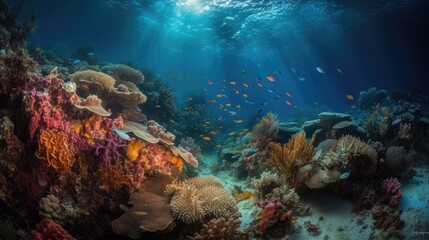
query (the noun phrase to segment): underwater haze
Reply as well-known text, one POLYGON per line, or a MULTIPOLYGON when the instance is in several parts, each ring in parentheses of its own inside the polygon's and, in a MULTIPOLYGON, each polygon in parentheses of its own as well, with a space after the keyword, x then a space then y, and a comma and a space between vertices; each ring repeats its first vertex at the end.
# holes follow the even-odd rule
POLYGON ((29 239, 239 239, 427 239, 429 235, 429 57, 429 1, 423 0, 73 0, 0 0, 0 240, 29 239))

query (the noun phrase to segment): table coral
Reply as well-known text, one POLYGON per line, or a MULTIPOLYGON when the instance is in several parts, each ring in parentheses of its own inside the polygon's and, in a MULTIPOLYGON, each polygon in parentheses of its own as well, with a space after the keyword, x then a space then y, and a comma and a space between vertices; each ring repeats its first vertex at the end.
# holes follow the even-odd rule
POLYGON ((39 138, 38 147, 36 154, 37 158, 42 161, 41 162, 44 167, 52 169, 56 172, 69 172, 74 163, 74 156, 68 141, 68 137, 65 133, 61 132, 55 132, 47 130, 43 130, 39 138))

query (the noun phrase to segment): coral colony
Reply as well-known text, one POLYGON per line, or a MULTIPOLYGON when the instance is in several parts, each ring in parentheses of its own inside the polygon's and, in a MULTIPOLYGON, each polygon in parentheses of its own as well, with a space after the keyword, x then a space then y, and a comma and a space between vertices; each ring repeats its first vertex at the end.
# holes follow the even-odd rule
MULTIPOLYGON (((405 194, 401 186, 418 174, 416 167, 422 166, 429 153, 429 121, 426 115, 427 99, 401 92, 390 95, 385 91, 372 88, 360 94, 358 108, 351 113, 321 112, 316 119, 296 123, 280 121, 275 113, 268 113, 237 138, 231 133, 215 132, 227 139, 236 139, 218 149, 215 163, 204 162, 206 149, 199 147, 204 141, 181 135, 179 141, 173 133, 175 126, 182 129, 199 121, 203 117, 186 114, 175 123, 164 121, 179 112, 174 102, 173 91, 167 88, 149 72, 145 73, 126 65, 112 63, 99 68, 97 59, 90 58, 78 68, 56 58, 50 58, 40 49, 29 55, 25 43, 28 34, 34 27, 33 19, 17 23, 15 10, 1 2, 0 7, 0 207, 0 239, 36 239, 40 240, 89 239, 190 239, 196 240, 293 238, 294 234, 304 234, 308 237, 320 235, 327 239, 333 239, 322 226, 331 217, 309 218, 312 214, 311 195, 317 192, 354 204, 347 214, 355 216, 357 222, 369 221, 372 226, 372 237, 406 239, 403 229, 408 224, 402 214, 401 201, 405 194), (227 169, 239 185, 225 184, 225 179, 215 177, 227 169), (204 170, 210 174, 201 174, 204 170)), ((197 101, 193 106, 204 106, 197 101)))

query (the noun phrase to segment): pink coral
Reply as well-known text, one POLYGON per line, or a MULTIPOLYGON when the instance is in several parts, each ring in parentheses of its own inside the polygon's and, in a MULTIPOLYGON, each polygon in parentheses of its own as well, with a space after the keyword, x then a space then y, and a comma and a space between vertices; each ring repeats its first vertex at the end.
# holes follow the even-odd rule
POLYGON ((60 225, 51 220, 52 219, 44 218, 40 223, 36 225, 36 230, 31 231, 31 236, 36 240, 74 240, 75 238, 69 233, 60 225))
POLYGON ((401 199, 402 196, 401 185, 397 178, 389 178, 382 181, 381 186, 382 202, 388 204, 392 207, 396 207, 399 203, 401 199))
POLYGON ((258 233, 266 232, 265 231, 279 222, 285 223, 287 224, 283 227, 287 232, 291 230, 293 226, 294 220, 292 217, 292 211, 287 211, 285 207, 279 199, 276 198, 272 199, 266 200, 259 204, 262 209, 260 221, 257 230, 258 233))
POLYGON ((125 149, 126 145, 125 140, 124 140, 117 135, 110 131, 108 133, 106 138, 100 141, 95 144, 95 150, 94 154, 99 158, 99 166, 102 167, 107 167, 113 163, 118 163, 123 157, 124 153, 120 151, 125 149))

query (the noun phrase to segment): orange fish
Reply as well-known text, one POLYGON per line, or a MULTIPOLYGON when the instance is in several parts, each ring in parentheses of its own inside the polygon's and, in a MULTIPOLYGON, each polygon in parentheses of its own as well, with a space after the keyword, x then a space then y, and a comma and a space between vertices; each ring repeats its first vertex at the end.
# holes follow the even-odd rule
POLYGON ((209 132, 213 135, 215 135, 217 133, 214 131, 209 132))
POLYGON ((267 76, 267 80, 271 81, 271 82, 275 81, 275 78, 272 76, 267 76))
POLYGON ((235 140, 239 141, 240 139, 241 141, 241 137, 236 137, 235 140))
POLYGON ((247 88, 249 87, 248 84, 244 83, 243 82, 243 86, 247 88))
POLYGON ((237 108, 241 108, 241 105, 236 105, 237 108))
POLYGON ((292 94, 290 92, 286 92, 286 94, 288 97, 292 97, 292 94))
POLYGON ((210 102, 208 103, 215 103, 217 101, 213 99, 208 101, 210 102))
POLYGON ((209 80, 208 83, 209 85, 213 85, 213 81, 209 80))
POLYGON ((234 120, 235 123, 242 123, 244 121, 240 119, 241 120, 234 120))
POLYGON ((234 132, 231 132, 227 135, 232 136, 233 136, 237 133, 233 131, 234 132))
POLYGON ((353 100, 354 98, 351 94, 347 94, 349 95, 346 95, 346 98, 350 100, 353 100))
POLYGON ((162 107, 158 104, 154 106, 157 108, 159 108, 162 107))
POLYGON ((292 103, 288 100, 284 101, 286 102, 286 104, 290 106, 292 103))
POLYGON ((229 83, 232 85, 236 85, 236 83, 237 82, 233 81, 229 83))
POLYGON ((212 139, 210 137, 206 136, 204 136, 203 139, 207 141, 210 141, 212 139))
POLYGON ((263 87, 263 84, 262 83, 258 83, 257 86, 262 87, 263 87))
POLYGON ((239 201, 249 199, 253 197, 255 195, 251 192, 247 191, 246 192, 234 194, 233 196, 236 201, 239 201))
POLYGON ((226 106, 229 107, 232 105, 229 103, 227 103, 226 106))
POLYGON ((240 92, 238 90, 234 93, 239 94, 240 92))
POLYGON ((222 96, 222 94, 217 94, 216 97, 221 98, 222 96))
POLYGON ((243 94, 243 97, 248 97, 248 95, 247 94, 243 94))

